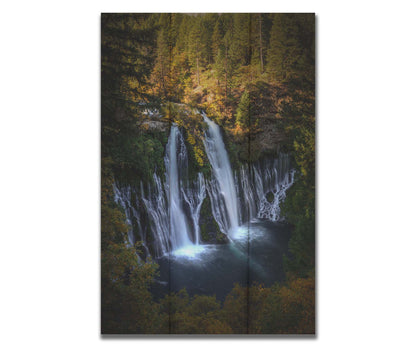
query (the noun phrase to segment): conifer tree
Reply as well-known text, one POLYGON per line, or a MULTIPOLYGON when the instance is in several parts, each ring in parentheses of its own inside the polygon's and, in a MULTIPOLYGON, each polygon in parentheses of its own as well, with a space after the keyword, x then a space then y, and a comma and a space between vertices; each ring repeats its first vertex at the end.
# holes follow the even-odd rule
POLYGON ((250 96, 248 91, 244 91, 239 102, 236 115, 236 121, 237 125, 244 129, 246 129, 250 127, 250 119, 251 115, 250 102, 250 96))
POLYGON ((233 59, 239 66, 244 65, 250 64, 251 53, 250 48, 251 24, 251 14, 238 13, 233 15, 232 39, 232 43, 230 53, 233 59))
POLYGON ((217 20, 214 27, 212 38, 212 52, 214 60, 218 54, 220 49, 222 45, 223 32, 222 31, 222 22, 221 20, 217 20))
POLYGON ((201 84, 200 83, 201 61, 202 54, 201 49, 202 51, 202 35, 200 18, 196 17, 192 23, 190 33, 189 32, 188 51, 189 59, 193 68, 194 72, 195 72, 197 85, 201 84))

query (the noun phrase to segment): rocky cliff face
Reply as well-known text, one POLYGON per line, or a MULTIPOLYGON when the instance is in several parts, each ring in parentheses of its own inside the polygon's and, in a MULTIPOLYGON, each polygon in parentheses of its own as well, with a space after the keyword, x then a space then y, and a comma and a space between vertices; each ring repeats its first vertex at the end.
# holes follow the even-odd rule
POLYGON ((165 121, 155 120, 147 120, 142 123, 142 127, 146 129, 146 130, 155 131, 166 132, 169 128, 170 124, 169 123, 165 121))

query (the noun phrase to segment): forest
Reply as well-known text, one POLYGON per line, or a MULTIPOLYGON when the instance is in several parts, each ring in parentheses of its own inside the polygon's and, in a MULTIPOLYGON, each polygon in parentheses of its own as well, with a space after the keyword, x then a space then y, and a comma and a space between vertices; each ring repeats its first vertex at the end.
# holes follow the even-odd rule
MULTIPOLYGON (((182 13, 142 14, 125 14, 103 13, 101 19, 101 334, 315 334, 315 14, 261 13, 186 14, 182 13), (236 283, 223 299, 211 294, 190 294, 186 288, 156 295, 154 289, 162 270, 157 260, 166 248, 172 247, 172 241, 165 246, 155 240, 155 223, 148 211, 151 200, 158 188, 158 177, 173 177, 167 164, 167 148, 172 145, 172 128, 179 128, 177 144, 186 152, 186 179, 190 186, 189 191, 207 191, 198 206, 198 222, 190 230, 199 230, 189 240, 194 244, 222 245, 228 242, 220 220, 215 215, 213 182, 216 177, 208 150, 206 134, 212 131, 209 120, 218 125, 229 159, 231 171, 236 173, 231 179, 240 180, 246 167, 250 177, 256 167, 261 174, 273 159, 286 154, 290 161, 294 176, 279 206, 279 217, 290 229, 288 248, 282 259, 284 279, 269 285, 255 281, 236 283), (120 205, 115 187, 121 192, 126 191, 140 222, 126 222, 127 209, 120 205)), ((184 201, 184 219, 188 225, 193 223, 191 203, 188 211, 184 201)), ((249 220, 251 206, 238 212, 241 220, 249 220)), ((266 196, 270 203, 277 198, 269 192, 266 196)), ((185 186, 178 194, 186 194, 185 186)))

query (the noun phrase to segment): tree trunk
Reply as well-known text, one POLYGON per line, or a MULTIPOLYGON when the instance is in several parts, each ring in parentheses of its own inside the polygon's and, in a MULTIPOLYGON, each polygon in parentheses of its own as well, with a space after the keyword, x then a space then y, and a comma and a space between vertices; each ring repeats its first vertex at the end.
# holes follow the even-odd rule
POLYGON ((199 70, 199 59, 197 56, 196 60, 197 66, 197 83, 198 87, 200 85, 199 70))
POLYGON ((262 23, 261 14, 259 14, 259 29, 260 45, 259 49, 260 51, 260 55, 261 75, 263 72, 264 67, 263 56, 262 37, 262 23))
POLYGON ((227 62, 228 52, 228 48, 226 48, 225 61, 225 103, 227 100, 227 85, 228 75, 227 73, 228 69, 227 62))

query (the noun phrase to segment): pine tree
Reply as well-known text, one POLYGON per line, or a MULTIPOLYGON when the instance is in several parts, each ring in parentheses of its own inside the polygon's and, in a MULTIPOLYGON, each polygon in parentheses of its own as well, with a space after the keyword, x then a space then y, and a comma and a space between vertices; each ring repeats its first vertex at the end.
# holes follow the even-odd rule
MULTIPOLYGON (((113 127, 124 127, 128 130, 130 126, 138 121, 141 114, 140 110, 158 102, 150 92, 150 86, 147 78, 150 74, 153 58, 152 48, 154 44, 156 35, 156 29, 151 23, 148 16, 137 14, 103 14, 101 18, 101 35, 102 39, 101 46, 101 85, 102 107, 102 123, 103 129, 109 129, 113 127)), ((103 131, 103 136, 107 133, 103 131)))
POLYGON ((169 43, 169 36, 167 30, 163 27, 159 32, 157 40, 157 54, 155 64, 152 75, 153 77, 153 82, 156 88, 159 92, 158 95, 168 100, 169 96, 170 73, 171 63, 171 47, 169 43))
POLYGON ((233 17, 232 44, 230 48, 230 54, 239 66, 244 65, 249 65, 251 57, 250 43, 251 33, 251 14, 237 13, 233 17))
POLYGON ((205 15, 201 17, 201 27, 202 33, 201 37, 202 43, 202 62, 205 69, 209 65, 213 63, 213 55, 212 46, 213 34, 218 15, 210 13, 205 15))
POLYGON ((267 68, 268 72, 275 78, 279 78, 283 76, 284 70, 284 27, 283 29, 281 14, 275 14, 273 18, 273 22, 270 39, 269 47, 267 58, 268 63, 267 68))
POLYGON ((215 61, 216 56, 217 56, 222 45, 223 32, 222 31, 222 21, 218 20, 217 20, 215 24, 215 25, 212 37, 212 47, 213 61, 215 61))
POLYGON ((202 33, 201 22, 200 17, 196 17, 191 25, 189 36, 188 47, 188 56, 196 76, 197 85, 200 86, 200 75, 202 63, 201 59, 202 57, 202 50, 203 46, 202 41, 202 33))
POLYGON ((239 102, 236 114, 236 124, 239 126, 244 129, 248 129, 250 126, 251 109, 250 102, 250 96, 248 91, 244 91, 239 102))
POLYGON ((260 59, 260 73, 262 74, 264 70, 264 60, 263 41, 263 37, 262 30, 263 32, 262 18, 262 14, 260 13, 256 16, 258 16, 258 23, 256 32, 258 33, 258 48, 260 59))
POLYGON ((314 78, 314 15, 296 14, 274 14, 269 47, 267 58, 268 61, 267 68, 272 77, 276 78, 281 81, 287 81, 302 78, 310 75, 309 79, 314 78))
POLYGON ((258 13, 259 14, 250 14, 250 48, 251 56, 250 65, 256 69, 260 75, 264 72, 264 66, 265 40, 263 32, 263 21, 262 14, 258 13))

